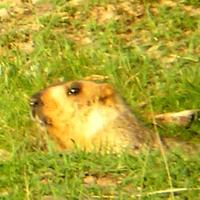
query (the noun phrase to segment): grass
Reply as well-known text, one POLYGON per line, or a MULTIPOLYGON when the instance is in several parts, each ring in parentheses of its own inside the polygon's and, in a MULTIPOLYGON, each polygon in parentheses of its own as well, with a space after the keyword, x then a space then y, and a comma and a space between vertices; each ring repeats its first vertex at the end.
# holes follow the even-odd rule
MULTIPOLYGON (((30 96, 43 87, 58 80, 65 80, 78 79, 93 74, 105 75, 109 77, 108 81, 114 85, 120 94, 124 96, 126 100, 138 117, 147 122, 146 114, 153 108, 154 111, 160 113, 200 108, 200 42, 200 12, 199 1, 195 0, 156 2, 158 1, 85 1, 75 5, 72 1, 68 2, 60 0, 55 1, 41 0, 34 4, 28 3, 13 5, 6 2, 6 7, 11 13, 8 19, 2 18, 0 36, 0 140, 0 199, 24 199, 28 200, 47 199, 151 199, 177 199, 198 200, 200 196, 200 163, 199 152, 188 155, 179 150, 166 154, 166 163, 159 152, 147 152, 143 154, 133 156, 125 154, 119 157, 114 155, 99 155, 90 153, 76 152, 69 154, 55 152, 49 143, 47 151, 39 130, 31 120, 28 102, 30 96), (92 176, 104 183, 84 184, 84 176, 92 176), (142 110, 140 104, 146 104, 142 110), (169 168, 169 175, 165 167, 169 168), (105 181, 112 181, 111 185, 105 181)), ((198 120, 188 128, 178 127, 162 127, 158 130, 160 134, 179 137, 200 144, 200 125, 198 120)), ((5 2, 0 7, 4 8, 5 2)))

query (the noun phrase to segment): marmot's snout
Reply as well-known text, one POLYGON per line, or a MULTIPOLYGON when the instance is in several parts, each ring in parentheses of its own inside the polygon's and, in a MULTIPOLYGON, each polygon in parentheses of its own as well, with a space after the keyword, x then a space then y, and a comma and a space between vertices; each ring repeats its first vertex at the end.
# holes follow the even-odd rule
POLYGON ((41 92, 37 92, 39 93, 34 94, 31 98, 29 103, 31 107, 31 109, 32 117, 38 120, 40 124, 40 125, 44 126, 51 125, 51 122, 49 118, 47 118, 44 114, 43 116, 42 108, 44 105, 44 104, 41 97, 41 92))
POLYGON ((42 104, 41 95, 41 93, 37 93, 33 95, 30 100, 29 104, 31 107, 31 109, 33 117, 35 117, 37 109, 38 109, 38 107, 42 106, 43 102, 42 104))
POLYGON ((42 104, 41 97, 41 93, 40 92, 35 94, 31 97, 30 102, 30 106, 32 107, 36 107, 41 105, 42 104))

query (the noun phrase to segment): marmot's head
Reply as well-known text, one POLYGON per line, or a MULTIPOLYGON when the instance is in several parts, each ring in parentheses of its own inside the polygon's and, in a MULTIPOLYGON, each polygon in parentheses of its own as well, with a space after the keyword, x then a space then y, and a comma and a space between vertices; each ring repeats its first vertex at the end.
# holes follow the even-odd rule
POLYGON ((119 152, 123 149, 130 148, 138 149, 139 145, 144 143, 144 138, 146 138, 146 131, 137 121, 121 98, 108 83, 98 83, 91 81, 79 80, 81 81, 72 81, 50 86, 44 89, 32 96, 30 103, 32 109, 32 113, 35 118, 39 120, 40 124, 47 128, 47 131, 52 138, 54 138, 62 149, 74 149, 74 147, 79 147, 82 149, 90 151, 90 150, 119 152))
MULTIPOLYGON (((106 83, 98 83, 90 81, 71 81, 69 82, 63 83, 50 86, 40 91, 36 94, 32 96, 30 103, 32 110, 32 115, 39 120, 41 124, 47 126, 45 127, 57 126, 57 124, 70 122, 70 119, 74 118, 74 116, 78 115, 83 111, 82 115, 87 115, 96 105, 101 106, 105 106, 110 107, 115 104, 116 96, 112 86, 106 83)), ((83 118, 78 120, 84 120, 83 118)))

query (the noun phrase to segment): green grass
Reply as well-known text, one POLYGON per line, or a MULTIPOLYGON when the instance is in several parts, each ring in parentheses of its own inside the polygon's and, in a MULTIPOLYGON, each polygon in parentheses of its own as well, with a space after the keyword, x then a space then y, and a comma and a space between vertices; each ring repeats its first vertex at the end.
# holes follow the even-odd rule
MULTIPOLYGON (((157 113, 180 111, 186 109, 198 109, 200 104, 200 24, 199 1, 173 1, 169 4, 161 4, 156 1, 139 1, 124 7, 123 1, 85 1, 82 5, 74 6, 63 0, 51 1, 41 1, 37 2, 32 8, 30 4, 12 7, 6 6, 13 11, 18 7, 18 12, 13 12, 9 19, 1 21, 0 42, 0 147, 5 152, 0 154, 0 199, 20 199, 35 200, 42 199, 46 196, 64 199, 150 199, 155 200, 159 199, 196 200, 200 199, 200 162, 199 151, 189 156, 180 151, 167 153, 167 166, 162 155, 156 151, 134 156, 124 154, 123 156, 90 154, 81 152, 76 152, 69 154, 62 154, 54 151, 50 141, 47 152, 40 132, 30 117, 30 111, 28 103, 29 97, 38 90, 55 81, 77 79, 94 74, 110 76, 108 82, 112 83, 125 99, 137 116, 147 123, 146 114, 151 111, 151 106, 157 113), (84 185, 83 180, 87 174, 98 178, 107 177, 114 179, 115 184, 104 187, 98 184, 84 185), (171 187, 184 189, 173 194, 164 191, 171 187), (143 9, 140 15, 130 12, 136 5, 143 9), (113 18, 104 19, 111 11, 113 18), (139 105, 145 102, 146 106, 142 110, 139 105), (112 11, 108 9, 109 4, 114 7, 112 11), (170 177, 166 172, 169 167, 170 177), (98 9, 100 14, 96 14, 98 9)), ((200 124, 197 120, 189 128, 177 127, 163 127, 159 130, 160 134, 175 136, 200 144, 200 124)), ((4 7, 3 2, 0 8, 4 7)))

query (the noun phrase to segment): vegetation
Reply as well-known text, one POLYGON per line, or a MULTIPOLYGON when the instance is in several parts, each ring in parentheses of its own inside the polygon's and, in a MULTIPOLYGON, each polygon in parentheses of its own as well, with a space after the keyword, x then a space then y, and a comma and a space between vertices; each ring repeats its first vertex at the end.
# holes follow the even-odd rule
MULTIPOLYGON (((186 153, 180 150, 162 153, 150 151, 140 155, 101 155, 93 153, 76 152, 72 153, 59 153, 54 150, 52 142, 47 140, 45 133, 41 133, 30 117, 29 97, 38 90, 55 81, 78 79, 95 74, 109 77, 108 82, 112 83, 128 103, 139 118, 150 124, 146 117, 149 112, 161 113, 199 108, 200 102, 200 5, 198 0, 167 1, 123 0, 73 0, 69 1, 59 0, 12 1, 4 0, 0 2, 0 125, 0 199, 19 200, 24 199, 29 200, 90 199, 127 199, 158 200, 162 199, 183 200, 200 200, 200 155, 198 151, 186 153)), ((187 127, 171 127, 163 126, 158 130, 161 135, 175 136, 199 145, 200 139, 200 125, 198 120, 187 127)))

